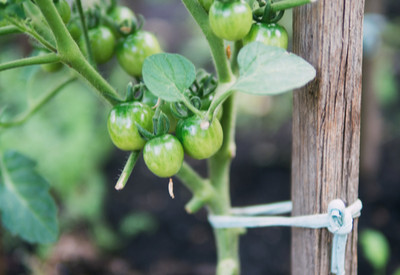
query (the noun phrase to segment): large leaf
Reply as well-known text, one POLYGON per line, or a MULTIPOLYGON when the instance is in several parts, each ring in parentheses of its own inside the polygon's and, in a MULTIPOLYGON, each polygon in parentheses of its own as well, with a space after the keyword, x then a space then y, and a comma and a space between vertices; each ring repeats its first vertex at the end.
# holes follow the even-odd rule
POLYGON ((0 207, 3 226, 4 225, 11 233, 20 235, 24 239, 33 243, 48 243, 53 242, 57 239, 58 233, 57 211, 55 203, 49 193, 49 185, 34 169, 36 163, 17 152, 9 150, 0 156, 0 207))
POLYGON ((142 70, 144 82, 148 89, 155 95, 166 101, 173 102, 182 101, 185 97, 184 93, 193 83, 196 77, 195 67, 189 60, 182 56, 177 54, 161 53, 150 56, 145 59, 142 70))
POLYGON ((244 93, 260 95, 270 95, 277 94, 289 91, 293 89, 298 88, 306 84, 314 78, 316 74, 315 70, 311 65, 301 58, 293 54, 287 52, 283 49, 277 47, 267 46, 259 42, 255 42, 247 45, 241 50, 238 57, 238 61, 240 70, 240 75, 237 81, 231 89, 240 91, 244 93))

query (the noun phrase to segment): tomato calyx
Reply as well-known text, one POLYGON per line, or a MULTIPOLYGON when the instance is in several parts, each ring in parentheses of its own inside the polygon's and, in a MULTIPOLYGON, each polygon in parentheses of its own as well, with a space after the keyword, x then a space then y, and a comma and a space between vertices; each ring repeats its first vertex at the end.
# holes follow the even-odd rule
POLYGON ((281 10, 278 12, 274 12, 272 8, 272 5, 271 0, 266 0, 265 2, 263 1, 259 1, 259 5, 262 12, 261 13, 261 17, 259 12, 257 12, 257 11, 253 13, 253 20, 259 23, 266 23, 264 24, 277 23, 283 17, 285 10, 281 10))
POLYGON ((139 125, 140 124, 135 124, 138 129, 139 133, 142 137, 144 139, 147 141, 154 139, 154 138, 162 136, 168 133, 170 128, 170 122, 168 117, 161 109, 164 103, 161 99, 157 107, 154 115, 152 119, 153 123, 153 131, 152 133, 139 125))

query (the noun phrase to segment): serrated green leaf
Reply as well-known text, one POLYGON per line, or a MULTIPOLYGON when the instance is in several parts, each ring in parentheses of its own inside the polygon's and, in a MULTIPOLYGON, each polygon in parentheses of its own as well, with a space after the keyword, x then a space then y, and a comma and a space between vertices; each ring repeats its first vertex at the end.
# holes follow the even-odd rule
POLYGON ((231 89, 250 94, 261 95, 271 95, 283 93, 302 86, 306 84, 314 78, 316 74, 315 69, 307 62, 295 54, 289 53, 282 48, 267 46, 259 42, 254 42, 245 46, 239 53, 238 60, 240 71, 240 75, 238 79, 231 89))
POLYGON ((182 101, 185 97, 184 93, 193 83, 196 77, 195 67, 189 60, 182 56, 177 54, 161 53, 150 56, 145 59, 142 71, 144 82, 147 88, 155 95, 168 102, 175 102, 182 101))
POLYGON ((17 234, 27 241, 33 243, 50 243, 56 241, 58 234, 57 209, 54 201, 49 193, 49 185, 35 170, 35 162, 16 151, 9 150, 0 156, 0 206, 2 222, 5 227, 13 234, 17 234))

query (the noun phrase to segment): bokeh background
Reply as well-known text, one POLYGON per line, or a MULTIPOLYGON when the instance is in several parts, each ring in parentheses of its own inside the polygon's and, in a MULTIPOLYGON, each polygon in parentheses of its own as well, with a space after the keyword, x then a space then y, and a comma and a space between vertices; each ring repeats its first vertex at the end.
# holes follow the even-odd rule
MULTIPOLYGON (((125 189, 118 192, 113 188, 128 155, 113 146, 108 136, 105 121, 110 108, 84 84, 77 82, 70 85, 23 126, 0 131, 0 149, 15 149, 37 160, 40 173, 51 183, 52 193, 58 203, 61 234, 58 243, 46 246, 29 244, 0 228, 0 274, 53 274, 206 275, 214 274, 216 256, 213 236, 204 210, 194 215, 187 214, 183 207, 192 195, 175 179, 175 200, 168 196, 167 181, 151 174, 140 159, 125 189)), ((400 2, 396 0, 375 1, 366 0, 366 14, 364 28, 364 45, 361 155, 360 174, 360 197, 364 205, 360 221, 359 274, 400 274, 400 2)), ((291 116, 292 97, 288 94, 272 97, 240 96, 237 138, 237 155, 232 168, 232 204, 238 206, 290 200, 291 116)), ((179 53, 187 57, 198 67, 204 67, 212 71, 211 59, 205 40, 179 0, 136 0, 121 2, 146 18, 143 28, 156 34, 165 52, 179 53)), ((244 275, 290 274, 290 228, 250 229, 241 239, 241 251, 242 271, 244 275)), ((2 119, 11 118, 22 112, 44 92, 67 76, 67 69, 51 75, 45 73, 38 67, 29 67, 0 73, 0 109, 3 113, 2 119)), ((0 38, 0 63, 29 55, 33 52, 31 43, 25 36, 14 35, 0 38)), ((99 68, 104 75, 122 95, 130 78, 114 60, 99 68)), ((187 160, 204 175, 206 167, 205 161, 187 160)), ((291 14, 287 11, 281 23, 291 32, 291 14)))

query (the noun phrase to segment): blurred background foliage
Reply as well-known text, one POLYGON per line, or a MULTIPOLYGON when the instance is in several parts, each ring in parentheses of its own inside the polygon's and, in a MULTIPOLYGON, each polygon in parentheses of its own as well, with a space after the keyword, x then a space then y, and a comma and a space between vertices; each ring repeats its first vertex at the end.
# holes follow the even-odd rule
MULTIPOLYGON (((125 190, 117 193, 113 186, 128 156, 114 147, 109 139, 105 122, 109 107, 81 80, 69 85, 22 126, 0 130, 0 150, 13 148, 38 161, 39 171, 51 184, 53 194, 58 204, 61 229, 60 241, 47 247, 29 245, 1 230, 2 244, 0 251, 0 274, 54 274, 200 274, 213 274, 215 254, 211 230, 208 226, 204 211, 191 217, 184 212, 183 206, 191 196, 182 186, 176 185, 177 200, 172 201, 168 198, 166 183, 150 174, 140 160, 125 190)), ((400 260, 400 175, 398 170, 400 159, 400 98, 399 93, 400 65, 400 6, 397 0, 375 1, 367 0, 365 24, 362 139, 361 156, 360 196, 364 203, 363 215, 360 220, 360 274, 399 274, 400 260)), ((290 197, 291 117, 292 95, 288 94, 272 97, 239 95, 238 144, 237 158, 233 164, 232 187, 232 201, 236 206, 285 200, 290 197)), ((164 51, 180 53, 188 58, 197 66, 213 71, 207 43, 179 0, 137 0, 121 2, 146 18, 144 29, 151 31, 158 37, 164 51)), ((0 72, 0 112, 4 120, 11 119, 25 110, 52 87, 72 74, 67 68, 53 74, 46 74, 37 66, 0 72)), ((244 274, 288 274, 290 266, 290 229, 271 228, 250 230, 243 240, 241 251, 244 274)), ((0 63, 30 55, 33 50, 28 38, 17 35, 0 37, 0 63)), ((101 72, 122 95, 130 78, 113 60, 99 68, 101 72)), ((291 34, 291 13, 287 11, 281 22, 291 34)), ((188 159, 202 174, 206 164, 188 159)), ((83 1, 87 6, 94 1, 83 1)))

